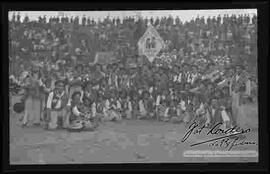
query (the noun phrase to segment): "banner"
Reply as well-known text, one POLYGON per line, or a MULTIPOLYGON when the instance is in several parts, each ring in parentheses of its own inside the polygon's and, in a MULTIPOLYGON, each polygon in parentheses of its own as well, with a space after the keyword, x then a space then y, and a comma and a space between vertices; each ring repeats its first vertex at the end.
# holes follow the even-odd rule
POLYGON ((158 53, 161 52, 159 51, 165 47, 165 44, 163 39, 162 39, 154 27, 150 24, 149 25, 146 31, 143 36, 139 39, 138 43, 138 47, 139 55, 145 55, 151 63, 153 61, 158 53))
POLYGON ((118 61, 113 51, 109 52, 97 52, 95 58, 94 64, 106 65, 111 64, 119 62, 118 61))

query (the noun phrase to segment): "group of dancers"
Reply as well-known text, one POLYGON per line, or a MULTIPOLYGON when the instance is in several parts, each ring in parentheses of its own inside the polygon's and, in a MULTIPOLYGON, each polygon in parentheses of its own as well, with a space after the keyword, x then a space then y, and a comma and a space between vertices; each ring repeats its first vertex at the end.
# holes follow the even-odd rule
POLYGON ((107 67, 106 71, 102 70, 102 66, 96 65, 91 72, 74 71, 72 75, 67 73, 63 76, 52 75, 45 78, 41 68, 34 67, 19 80, 13 77, 9 79, 15 84, 16 80, 25 91, 21 100, 24 110, 21 114, 21 122, 23 127, 35 125, 41 125, 43 128, 51 130, 59 129, 78 130, 95 130, 101 122, 113 121, 120 122, 124 119, 151 119, 159 121, 170 122, 178 124, 187 124, 196 121, 206 127, 210 127, 218 123, 225 128, 230 128, 239 124, 238 115, 239 106, 248 100, 244 96, 250 96, 250 80, 244 70, 240 65, 229 68, 222 73, 213 71, 207 74, 201 74, 193 72, 192 68, 184 68, 184 70, 179 67, 172 70, 161 68, 155 68, 145 65, 139 71, 135 68, 126 69, 120 68, 116 64, 107 67))

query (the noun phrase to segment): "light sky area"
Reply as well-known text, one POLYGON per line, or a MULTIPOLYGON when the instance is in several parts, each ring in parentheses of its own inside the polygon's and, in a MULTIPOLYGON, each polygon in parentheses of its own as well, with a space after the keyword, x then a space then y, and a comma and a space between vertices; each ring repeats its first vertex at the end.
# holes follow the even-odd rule
POLYGON ((84 15, 93 19, 97 20, 106 18, 107 16, 112 17, 118 17, 121 19, 126 16, 140 16, 149 18, 153 17, 153 18, 166 16, 166 17, 170 16, 175 17, 179 16, 182 22, 189 21, 193 18, 195 18, 198 16, 204 16, 206 19, 209 15, 211 17, 220 15, 222 16, 225 14, 231 15, 234 14, 238 15, 243 14, 249 14, 250 16, 257 15, 257 9, 223 9, 221 10, 163 10, 141 11, 10 11, 9 14, 9 19, 11 19, 13 13, 15 12, 16 16, 19 12, 22 17, 22 20, 27 14, 31 21, 32 20, 37 20, 39 16, 43 16, 46 15, 48 21, 48 17, 65 16, 73 17, 77 16, 81 17, 84 15))

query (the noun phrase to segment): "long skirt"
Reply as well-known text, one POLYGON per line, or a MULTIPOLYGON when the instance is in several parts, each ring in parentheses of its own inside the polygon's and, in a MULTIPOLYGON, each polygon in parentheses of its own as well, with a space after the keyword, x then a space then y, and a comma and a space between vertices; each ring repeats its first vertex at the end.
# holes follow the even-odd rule
POLYGON ((25 113, 23 119, 23 124, 26 125, 26 124, 30 126, 31 125, 34 123, 34 124, 38 124, 40 123, 41 113, 41 100, 38 98, 34 98, 30 96, 25 101, 25 113))

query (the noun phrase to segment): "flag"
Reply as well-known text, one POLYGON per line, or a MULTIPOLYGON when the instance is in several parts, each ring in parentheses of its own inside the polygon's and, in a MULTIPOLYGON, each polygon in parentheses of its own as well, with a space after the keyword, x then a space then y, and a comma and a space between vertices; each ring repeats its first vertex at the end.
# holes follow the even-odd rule
POLYGON ((146 31, 143 36, 139 39, 138 43, 138 47, 139 55, 145 55, 148 59, 152 63, 156 56, 160 51, 160 50, 165 48, 165 43, 163 39, 160 36, 156 29, 150 24, 149 25, 146 31))

